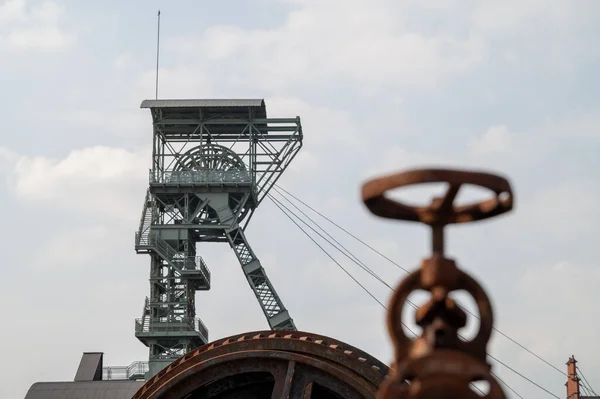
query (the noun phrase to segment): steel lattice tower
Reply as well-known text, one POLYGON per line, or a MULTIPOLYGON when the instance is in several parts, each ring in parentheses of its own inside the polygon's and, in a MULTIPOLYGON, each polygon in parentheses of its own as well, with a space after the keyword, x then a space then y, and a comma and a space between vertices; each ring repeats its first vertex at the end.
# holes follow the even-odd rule
POLYGON ((267 119, 264 100, 145 100, 140 107, 150 109, 153 120, 153 151, 149 182, 139 227, 135 237, 135 252, 149 254, 151 258, 150 295, 146 299, 142 318, 135 320, 135 336, 149 348, 150 377, 187 352, 208 342, 208 330, 195 313, 195 290, 210 290, 210 272, 201 257, 197 255, 197 244, 203 242, 227 242, 234 251, 272 329, 277 330, 296 330, 295 325, 246 239, 244 231, 253 213, 302 146, 301 118, 267 119))

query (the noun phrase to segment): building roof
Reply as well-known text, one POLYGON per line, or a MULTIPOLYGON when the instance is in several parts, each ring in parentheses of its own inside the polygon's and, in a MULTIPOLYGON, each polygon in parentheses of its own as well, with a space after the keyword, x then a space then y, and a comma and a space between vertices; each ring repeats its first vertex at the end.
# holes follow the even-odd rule
POLYGON ((141 104, 141 108, 149 108, 153 115, 153 120, 167 120, 171 119, 178 120, 192 119, 196 120, 200 118, 204 120, 213 118, 224 119, 230 118, 253 119, 264 119, 267 117, 265 103, 263 99, 166 99, 162 100, 144 100, 141 104))
POLYGON ((264 100, 260 99, 165 99, 163 100, 144 100, 141 105, 141 108, 186 108, 193 107, 191 108, 204 107, 264 107, 264 100))
POLYGON ((144 381, 114 380, 108 381, 89 381, 67 382, 42 382, 33 384, 27 393, 24 399, 123 399, 131 399, 136 392, 143 386, 144 381))

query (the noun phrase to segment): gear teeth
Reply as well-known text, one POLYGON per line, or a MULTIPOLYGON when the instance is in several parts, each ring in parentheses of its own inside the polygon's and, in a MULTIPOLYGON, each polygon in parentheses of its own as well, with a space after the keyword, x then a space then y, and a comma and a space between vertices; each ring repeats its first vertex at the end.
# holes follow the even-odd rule
MULTIPOLYGON (((264 339, 285 339, 303 341, 325 346, 330 349, 341 353, 345 356, 351 357, 361 363, 369 363, 371 359, 363 356, 365 353, 355 348, 346 348, 343 343, 329 338, 314 334, 299 332, 282 334, 274 331, 262 331, 264 332, 249 333, 232 336, 218 340, 203 346, 185 355, 181 358, 172 363, 166 368, 162 370, 156 375, 147 381, 142 390, 132 398, 134 399, 139 398, 159 380, 163 376, 169 371, 184 362, 192 358, 222 346, 242 341, 264 339)), ((379 366, 374 364, 369 364, 371 369, 380 374, 386 371, 379 366)))

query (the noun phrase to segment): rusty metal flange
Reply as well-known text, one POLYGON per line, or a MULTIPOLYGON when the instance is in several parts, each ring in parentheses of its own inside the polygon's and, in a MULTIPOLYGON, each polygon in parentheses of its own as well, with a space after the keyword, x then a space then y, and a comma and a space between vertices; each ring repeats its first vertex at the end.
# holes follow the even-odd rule
POLYGON ((147 399, 195 397, 224 397, 223 389, 238 397, 243 398, 243 389, 251 389, 252 381, 244 380, 243 375, 254 376, 249 378, 259 382, 264 375, 272 379, 271 398, 312 398, 311 392, 329 392, 327 397, 362 398, 374 398, 378 388, 389 370, 387 366, 361 350, 335 339, 311 333, 294 331, 258 331, 228 337, 203 346, 177 360, 148 381, 132 399, 147 399), (227 387, 217 387, 220 381, 225 380, 227 387), (210 395, 211 390, 220 394, 210 395))

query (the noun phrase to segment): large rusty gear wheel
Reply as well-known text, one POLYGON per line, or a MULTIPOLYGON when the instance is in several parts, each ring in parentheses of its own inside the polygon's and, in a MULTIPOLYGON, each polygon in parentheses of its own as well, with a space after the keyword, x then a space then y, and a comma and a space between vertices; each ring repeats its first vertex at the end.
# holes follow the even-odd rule
POLYGON ((327 399, 373 399, 380 385, 389 371, 388 367, 367 353, 335 339, 310 333, 294 331, 258 331, 228 337, 203 346, 177 360, 148 381, 132 399, 284 399, 308 399, 312 398, 327 399))

